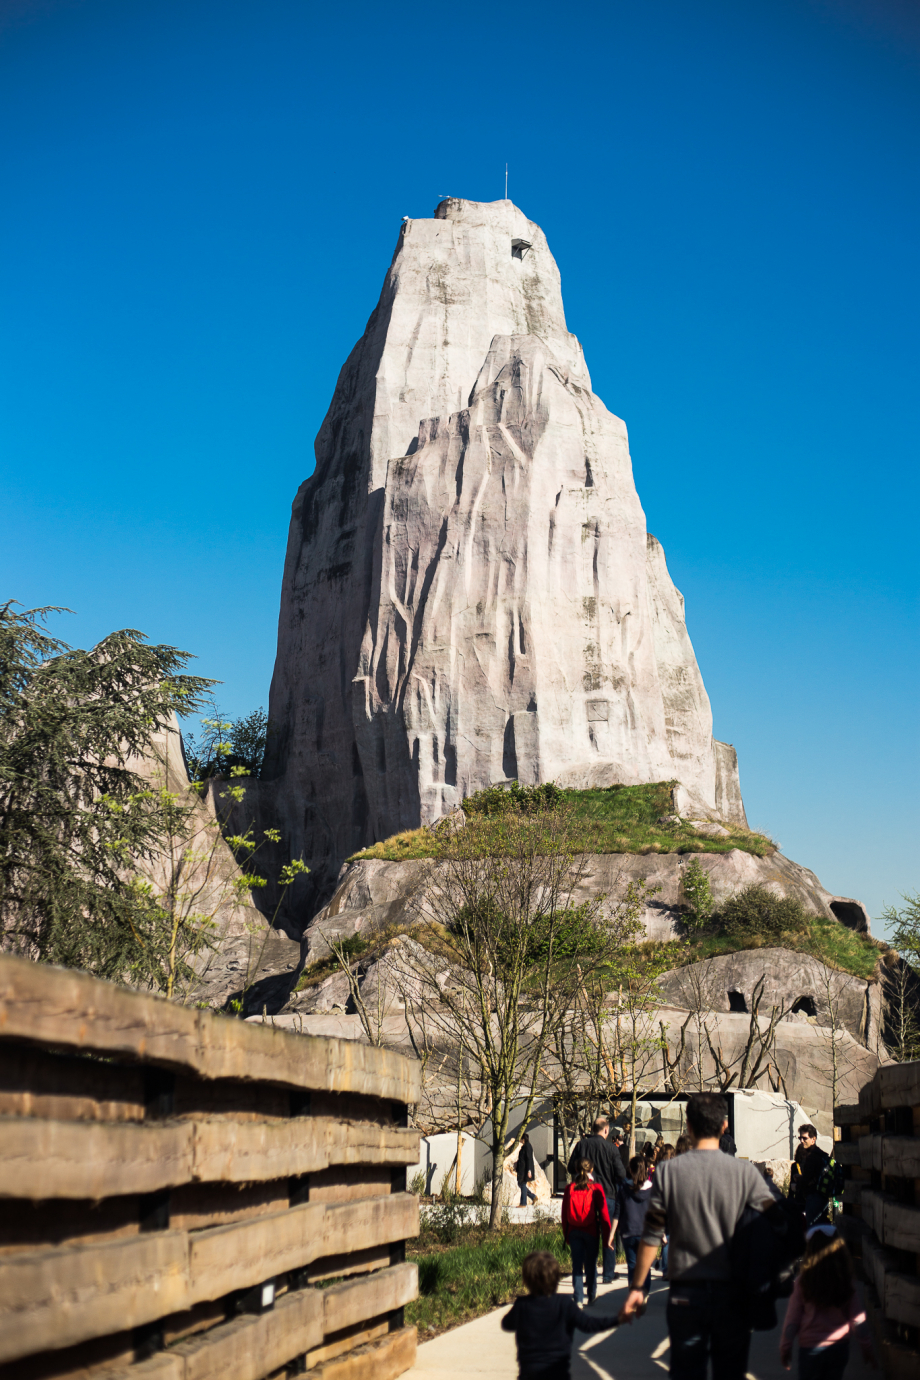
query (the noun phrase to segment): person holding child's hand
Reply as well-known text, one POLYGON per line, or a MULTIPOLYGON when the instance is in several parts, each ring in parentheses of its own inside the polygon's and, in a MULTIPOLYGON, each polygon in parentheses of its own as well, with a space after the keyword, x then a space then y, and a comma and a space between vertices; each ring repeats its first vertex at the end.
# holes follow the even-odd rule
POLYGON ((562 1272, 557 1260, 549 1252, 535 1252, 525 1258, 522 1268, 523 1281, 529 1293, 518 1298, 501 1321, 502 1330, 516 1333, 519 1380, 570 1380, 571 1352, 575 1330, 592 1333, 614 1328, 622 1319, 622 1315, 590 1315, 582 1311, 572 1298, 559 1297, 557 1292, 562 1272))

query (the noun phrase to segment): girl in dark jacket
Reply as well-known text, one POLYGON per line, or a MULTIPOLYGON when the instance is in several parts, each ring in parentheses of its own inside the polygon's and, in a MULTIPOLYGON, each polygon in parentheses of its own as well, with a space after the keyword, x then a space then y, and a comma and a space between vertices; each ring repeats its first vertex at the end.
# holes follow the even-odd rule
POLYGON ((645 1215, 652 1188, 647 1161, 644 1156, 635 1156, 630 1160, 629 1169, 631 1177, 620 1189, 617 1196, 616 1217, 612 1227, 614 1231, 619 1227, 626 1257, 629 1282, 631 1286, 637 1251, 643 1230, 645 1215))
POLYGON ((599 1241, 602 1233, 604 1244, 609 1244, 611 1238, 611 1222, 603 1189, 593 1178, 593 1166, 589 1160, 582 1160, 577 1179, 566 1188, 562 1205, 562 1223, 564 1238, 571 1251, 573 1274, 573 1291, 576 1304, 584 1303, 583 1276, 587 1289, 587 1302, 594 1303, 597 1287, 596 1271, 599 1241))

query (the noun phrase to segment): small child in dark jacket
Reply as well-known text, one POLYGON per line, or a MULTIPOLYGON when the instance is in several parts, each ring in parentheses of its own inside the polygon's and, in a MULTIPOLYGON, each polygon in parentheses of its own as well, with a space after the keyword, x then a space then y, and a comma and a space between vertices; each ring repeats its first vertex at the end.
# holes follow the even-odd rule
POLYGON ((555 1257, 547 1252, 535 1252, 525 1258, 522 1268, 523 1280, 529 1295, 519 1297, 501 1321, 502 1330, 515 1332, 520 1380, 569 1380, 574 1330, 592 1333, 615 1327, 621 1319, 615 1315, 592 1316, 583 1312, 571 1298, 559 1298, 557 1292, 562 1271, 555 1257))

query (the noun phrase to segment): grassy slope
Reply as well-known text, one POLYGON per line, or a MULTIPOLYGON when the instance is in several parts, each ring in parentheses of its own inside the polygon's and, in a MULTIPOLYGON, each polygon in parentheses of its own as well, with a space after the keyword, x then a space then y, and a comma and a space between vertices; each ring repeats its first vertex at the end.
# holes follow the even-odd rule
POLYGON ((746 949, 776 947, 811 954, 829 967, 866 980, 873 976, 879 957, 879 946, 874 940, 850 930, 837 921, 818 916, 808 916, 802 930, 785 931, 780 935, 764 935, 753 932, 745 936, 743 940, 716 933, 704 935, 693 943, 692 950, 694 960, 705 959, 746 949))
MULTIPOLYGON (((657 821, 671 812, 671 783, 663 782, 648 785, 564 792, 564 800, 572 812, 574 836, 578 846, 591 853, 726 853, 736 848, 764 857, 776 849, 767 836, 730 825, 729 837, 712 839, 695 831, 688 823, 661 824, 657 821)), ((716 933, 702 935, 690 942, 693 961, 750 948, 776 946, 809 953, 830 966, 866 980, 873 975, 878 958, 877 944, 834 921, 811 915, 800 930, 767 936, 752 931, 741 939, 716 933)), ((394 836, 357 854, 352 858, 400 861, 434 856, 436 844, 430 829, 422 828, 394 836)), ((315 980, 317 975, 311 968, 309 980, 315 980)))
MULTIPOLYGON (((671 825, 658 824, 658 819, 671 813, 671 783, 661 782, 648 785, 564 792, 564 802, 572 811, 573 831, 578 847, 593 853, 726 853, 737 847, 758 857, 774 852, 775 845, 764 835, 729 825, 730 837, 713 839, 696 831, 687 823, 671 825)), ((355 855, 353 859, 376 859, 399 861, 433 856, 435 839, 427 828, 400 833, 355 855)))

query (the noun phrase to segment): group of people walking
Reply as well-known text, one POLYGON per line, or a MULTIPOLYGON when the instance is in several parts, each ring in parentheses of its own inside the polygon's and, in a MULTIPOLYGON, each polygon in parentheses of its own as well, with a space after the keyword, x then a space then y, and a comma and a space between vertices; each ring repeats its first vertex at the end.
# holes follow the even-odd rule
POLYGON ((777 1213, 804 1247, 780 1339, 780 1360, 788 1370, 797 1338, 800 1380, 840 1380, 848 1358, 850 1336, 855 1336, 870 1364, 872 1353, 845 1243, 826 1216, 833 1161, 818 1147, 815 1127, 801 1127, 788 1200, 782 1208, 780 1191, 749 1161, 737 1158, 728 1129, 727 1103, 718 1093, 699 1093, 687 1099, 687 1133, 673 1145, 647 1145, 624 1166, 620 1139, 602 1116, 575 1147, 568 1167, 572 1179, 562 1201, 562 1226, 572 1257, 574 1299, 558 1299, 559 1265, 551 1255, 535 1252, 523 1265, 528 1297, 517 1301, 501 1325, 516 1333, 521 1380, 568 1380, 573 1331, 598 1331, 642 1317, 655 1262, 670 1281, 667 1309, 671 1375, 677 1380, 704 1380, 710 1360, 714 1380, 745 1380, 752 1326, 768 1327, 756 1306, 762 1306, 778 1238, 777 1213), (615 1279, 619 1236, 628 1271, 628 1293, 618 1316, 582 1313, 581 1305, 596 1300, 598 1251, 605 1284, 615 1279))

